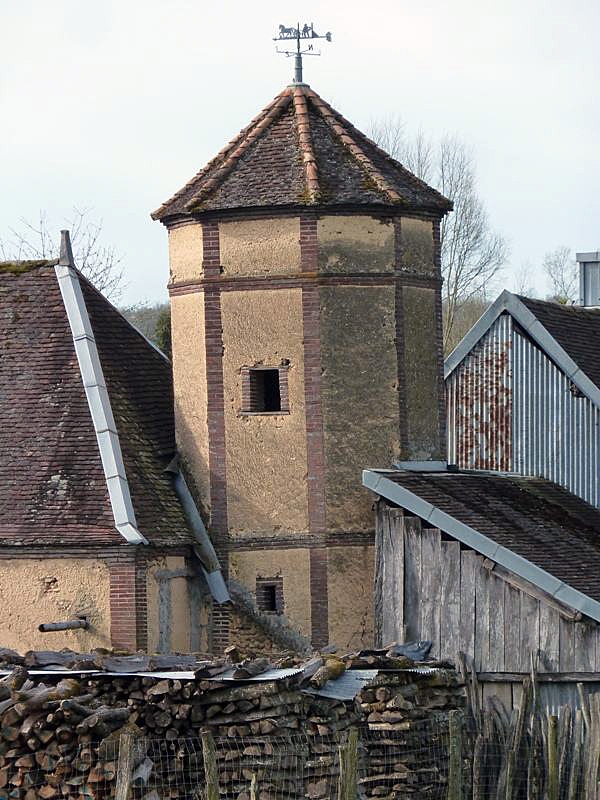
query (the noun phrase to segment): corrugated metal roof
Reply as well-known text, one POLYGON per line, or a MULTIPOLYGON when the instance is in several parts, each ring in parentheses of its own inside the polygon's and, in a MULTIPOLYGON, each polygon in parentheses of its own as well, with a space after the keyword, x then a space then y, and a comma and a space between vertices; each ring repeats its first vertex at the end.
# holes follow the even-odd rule
POLYGON ((356 669, 346 671, 337 679, 327 681, 323 687, 319 689, 308 688, 303 691, 306 693, 337 700, 353 700, 363 687, 375 678, 380 671, 376 669, 356 669))

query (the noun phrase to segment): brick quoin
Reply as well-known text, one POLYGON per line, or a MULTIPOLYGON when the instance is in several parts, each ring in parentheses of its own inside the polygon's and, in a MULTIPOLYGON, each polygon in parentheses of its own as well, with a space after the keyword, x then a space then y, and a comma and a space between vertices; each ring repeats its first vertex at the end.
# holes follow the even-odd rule
MULTIPOLYGON (((204 295, 206 372, 207 376, 207 415, 209 446, 210 516, 209 530, 224 578, 228 580, 228 530, 224 399, 223 376, 223 342, 220 291, 218 287, 205 287, 204 295)), ((203 222, 203 269, 206 277, 215 277, 221 274, 219 229, 217 222, 203 222)), ((218 654, 229 644, 229 611, 227 607, 215 604, 213 609, 212 648, 218 654)))
POLYGON ((114 648, 136 651, 138 647, 138 614, 136 585, 138 580, 136 563, 132 559, 131 561, 108 562, 109 574, 111 625, 111 643, 114 648))
MULTIPOLYGON (((305 400, 307 444, 308 515, 309 533, 321 536, 325 533, 326 522, 325 501, 325 465, 323 419, 321 396, 320 306, 319 287, 306 285, 302 289, 305 400)), ((329 640, 328 608, 327 548, 310 548, 311 635, 314 647, 325 646, 329 640)), ((315 272, 318 266, 317 237, 317 218, 301 217, 300 228, 301 263, 302 271, 315 272)))

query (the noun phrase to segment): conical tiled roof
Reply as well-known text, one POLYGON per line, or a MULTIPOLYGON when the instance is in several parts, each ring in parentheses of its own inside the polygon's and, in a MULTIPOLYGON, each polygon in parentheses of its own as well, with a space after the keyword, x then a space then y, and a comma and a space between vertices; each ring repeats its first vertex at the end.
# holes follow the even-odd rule
POLYGON ((304 206, 393 205, 411 209, 425 209, 445 213, 453 205, 438 192, 419 179, 388 155, 324 101, 307 85, 288 86, 200 172, 151 216, 160 220, 203 211, 277 206, 290 207, 304 206))

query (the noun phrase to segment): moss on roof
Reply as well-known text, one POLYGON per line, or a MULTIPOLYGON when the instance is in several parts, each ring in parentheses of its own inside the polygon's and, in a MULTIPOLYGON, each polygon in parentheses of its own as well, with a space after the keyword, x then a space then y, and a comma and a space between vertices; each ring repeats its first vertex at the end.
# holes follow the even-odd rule
POLYGON ((57 264, 59 260, 38 259, 36 260, 26 260, 0 261, 0 273, 22 274, 30 271, 34 269, 46 266, 53 266, 57 264))

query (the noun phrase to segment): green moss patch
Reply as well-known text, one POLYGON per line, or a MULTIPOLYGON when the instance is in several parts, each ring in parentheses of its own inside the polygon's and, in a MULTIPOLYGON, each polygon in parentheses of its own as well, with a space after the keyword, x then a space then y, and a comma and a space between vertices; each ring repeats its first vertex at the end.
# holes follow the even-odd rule
POLYGON ((39 259, 34 260, 0 261, 0 273, 22 274, 41 267, 48 266, 53 266, 59 263, 55 260, 39 259))

